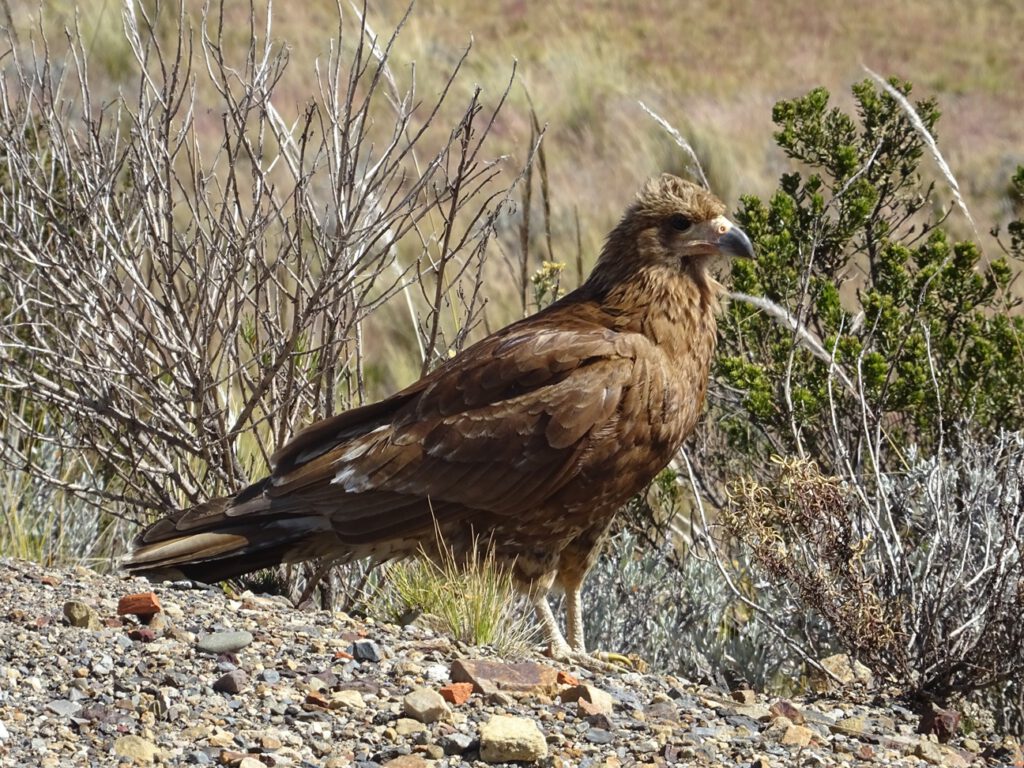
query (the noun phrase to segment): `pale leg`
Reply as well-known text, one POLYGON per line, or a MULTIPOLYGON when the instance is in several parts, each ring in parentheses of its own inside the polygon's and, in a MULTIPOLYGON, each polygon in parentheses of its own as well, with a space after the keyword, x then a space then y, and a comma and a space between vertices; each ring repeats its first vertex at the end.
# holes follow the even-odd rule
POLYGON ((538 619, 549 643, 550 652, 553 658, 563 659, 571 656, 571 647, 566 641, 557 623, 552 610, 545 594, 535 594, 531 598, 538 619))
POLYGON ((566 628, 571 649, 581 654, 586 653, 581 596, 581 584, 566 593, 566 628))

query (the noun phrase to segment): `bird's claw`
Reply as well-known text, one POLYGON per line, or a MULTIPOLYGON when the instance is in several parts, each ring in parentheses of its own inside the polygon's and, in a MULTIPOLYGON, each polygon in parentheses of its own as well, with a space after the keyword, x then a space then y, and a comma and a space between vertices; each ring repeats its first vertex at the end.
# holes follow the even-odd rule
POLYGON ((619 674, 636 669, 632 659, 621 654, 604 652, 588 653, 584 651, 577 651, 567 647, 557 649, 551 648, 548 655, 554 660, 569 664, 573 664, 593 672, 609 674, 619 674))
POLYGON ((618 671, 631 671, 643 673, 647 671, 648 667, 648 663, 635 654, 628 655, 612 652, 599 651, 592 654, 598 660, 616 666, 618 671))

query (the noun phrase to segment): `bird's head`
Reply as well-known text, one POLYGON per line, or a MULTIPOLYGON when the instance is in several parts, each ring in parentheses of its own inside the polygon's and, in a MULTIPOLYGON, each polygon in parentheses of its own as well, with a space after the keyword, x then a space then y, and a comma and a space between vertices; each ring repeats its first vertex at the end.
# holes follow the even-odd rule
POLYGON ((669 174, 665 174, 647 182, 616 228, 611 232, 591 279, 603 285, 626 282, 633 277, 676 274, 692 278, 703 291, 713 292, 714 281, 707 275, 706 266, 711 258, 720 255, 753 258, 753 246, 746 234, 725 216, 725 206, 719 199, 702 187, 669 174))

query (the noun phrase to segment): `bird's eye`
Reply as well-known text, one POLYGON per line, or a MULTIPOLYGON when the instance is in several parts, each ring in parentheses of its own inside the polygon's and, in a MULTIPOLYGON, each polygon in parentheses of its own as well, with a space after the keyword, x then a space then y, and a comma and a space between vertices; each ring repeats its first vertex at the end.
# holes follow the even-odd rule
POLYGON ((684 215, 680 214, 675 214, 669 217, 668 222, 673 229, 680 231, 684 231, 688 229, 692 226, 692 221, 684 215))

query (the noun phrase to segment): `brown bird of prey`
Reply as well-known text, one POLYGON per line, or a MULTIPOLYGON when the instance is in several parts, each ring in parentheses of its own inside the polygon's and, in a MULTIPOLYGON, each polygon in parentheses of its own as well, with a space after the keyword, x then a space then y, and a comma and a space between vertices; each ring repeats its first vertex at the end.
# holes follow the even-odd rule
POLYGON ((235 495, 172 514, 140 533, 125 564, 130 571, 213 582, 282 563, 323 557, 338 563, 365 557, 381 561, 425 552, 436 557, 439 539, 458 556, 468 556, 474 537, 482 537, 532 601, 555 658, 587 663, 580 600, 582 581, 595 562, 617 510, 665 467, 694 427, 702 410, 715 343, 719 286, 706 270, 715 255, 754 256, 749 238, 724 216, 724 205, 706 190, 668 174, 647 183, 608 237, 593 272, 581 287, 539 312, 479 341, 396 395, 311 424, 272 456, 272 474, 235 495), (555 586, 566 592, 567 640, 560 631, 546 597, 555 586))

